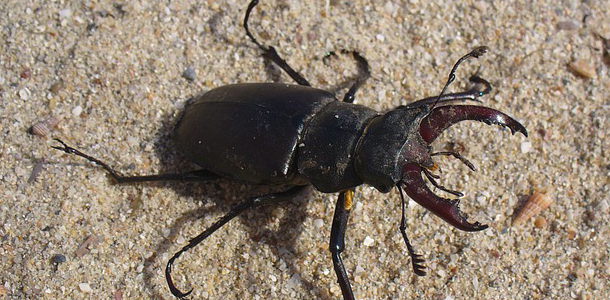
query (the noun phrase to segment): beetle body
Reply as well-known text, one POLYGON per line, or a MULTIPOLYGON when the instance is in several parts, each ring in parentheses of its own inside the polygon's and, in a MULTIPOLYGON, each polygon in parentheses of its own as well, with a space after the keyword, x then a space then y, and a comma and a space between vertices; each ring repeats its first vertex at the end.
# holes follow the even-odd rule
POLYGON ((437 168, 431 157, 435 155, 453 155, 474 170, 474 166, 458 153, 449 151, 432 153, 430 144, 447 128, 460 121, 474 120, 509 128, 514 135, 517 131, 527 136, 525 127, 509 116, 495 109, 479 106, 450 104, 457 101, 476 100, 491 90, 491 84, 477 76, 472 81, 484 84, 487 88, 481 92, 475 88, 466 92, 445 94, 446 87, 455 79, 455 71, 459 64, 469 57, 478 57, 486 51, 487 47, 478 47, 458 60, 451 71, 448 82, 438 96, 424 99, 381 113, 370 108, 352 103, 356 92, 370 75, 369 63, 357 52, 351 51, 361 71, 341 102, 329 91, 309 87, 309 82, 287 64, 272 46, 264 46, 255 39, 248 28, 248 17, 258 1, 252 0, 247 8, 244 23, 247 37, 270 59, 300 85, 269 83, 234 84, 213 89, 196 98, 186 106, 175 130, 177 144, 189 160, 199 165, 202 169, 183 173, 136 176, 123 176, 103 162, 79 151, 58 140, 62 145, 53 148, 80 156, 101 166, 119 183, 167 180, 203 181, 226 178, 251 184, 288 186, 286 191, 245 199, 169 258, 165 271, 168 287, 174 296, 183 299, 192 292, 183 292, 175 286, 171 274, 174 262, 181 254, 198 245, 232 219, 248 210, 293 199, 309 185, 324 193, 339 192, 331 232, 329 245, 335 272, 345 300, 355 299, 341 255, 345 245, 344 239, 354 196, 354 188, 362 184, 369 184, 384 194, 395 188, 400 192, 402 212, 400 230, 407 247, 414 272, 418 275, 425 275, 423 260, 413 249, 406 234, 406 203, 403 193, 456 228, 467 231, 478 231, 488 227, 477 222, 470 223, 460 211, 459 201, 443 198, 433 193, 422 178, 423 173, 435 187, 459 197, 461 193, 444 188, 434 180, 440 177, 430 173, 437 168))
POLYGON ((176 128, 176 141, 187 157, 200 166, 224 177, 255 184, 279 184, 296 185, 309 183, 322 192, 336 192, 367 183, 387 193, 399 180, 402 165, 406 162, 414 162, 430 166, 429 148, 418 133, 419 123, 424 116, 424 109, 418 108, 393 110, 383 115, 365 106, 338 101, 330 92, 305 86, 276 83, 250 83, 225 86, 214 89, 200 96, 187 106, 176 128))

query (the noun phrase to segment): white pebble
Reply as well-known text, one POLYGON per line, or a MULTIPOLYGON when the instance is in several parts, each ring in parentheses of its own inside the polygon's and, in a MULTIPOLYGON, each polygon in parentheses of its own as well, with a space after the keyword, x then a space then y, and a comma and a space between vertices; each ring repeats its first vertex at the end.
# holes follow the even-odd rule
POLYGON ((296 274, 292 275, 288 282, 288 285, 293 288, 299 286, 301 283, 301 279, 300 275, 296 274))
POLYGON ((66 18, 71 16, 72 14, 71 9, 62 9, 58 11, 60 18, 66 18))
POLYGON ((363 242, 364 245, 368 247, 373 245, 374 243, 374 239, 370 238, 372 237, 366 236, 363 242))
POLYGON ((596 207, 596 210, 600 212, 605 213, 609 210, 610 206, 607 199, 603 199, 596 207))
POLYGON ((382 42, 386 41, 385 40, 385 37, 381 34, 377 34, 376 37, 376 39, 382 42))
POLYGON ((522 153, 526 153, 530 152, 532 148, 532 144, 530 142, 526 141, 522 143, 521 144, 521 151, 522 153))
POLYGON ((313 221, 313 225, 317 228, 322 228, 324 225, 324 221, 321 219, 316 219, 313 221))
POLYGON ((83 292, 88 293, 92 292, 92 289, 88 283, 79 283, 79 289, 83 292))
POLYGON ((138 145, 138 140, 137 138, 132 136, 128 136, 126 140, 127 140, 127 144, 131 147, 134 147, 138 145))
POLYGON ((25 89, 22 89, 18 92, 21 99, 24 100, 28 100, 30 97, 31 93, 28 88, 23 88, 25 89))
POLYGON ((81 107, 80 105, 75 107, 74 107, 72 111, 72 114, 77 117, 80 116, 83 111, 82 105, 81 107))
POLYGON ((395 11, 394 6, 392 2, 390 1, 389 1, 385 3, 384 7, 387 13, 391 13, 395 11))
POLYGON ((354 273, 355 275, 359 275, 363 273, 365 271, 364 268, 362 268, 359 264, 358 267, 357 265, 354 273))

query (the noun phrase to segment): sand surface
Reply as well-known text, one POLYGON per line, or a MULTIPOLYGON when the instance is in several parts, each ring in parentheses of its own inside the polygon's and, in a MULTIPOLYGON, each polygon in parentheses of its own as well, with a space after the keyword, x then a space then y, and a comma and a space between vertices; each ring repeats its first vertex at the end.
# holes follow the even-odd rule
MULTIPOLYGON (((474 173, 452 158, 436 158, 443 169, 441 184, 465 192, 461 207, 471 219, 490 224, 490 229, 475 233, 460 232, 410 200, 407 231, 417 252, 427 259, 428 276, 414 276, 400 230, 400 198, 395 191, 385 195, 366 185, 357 189, 357 203, 351 216, 344 259, 358 299, 609 299, 610 183, 610 88, 608 52, 602 37, 610 38, 610 12, 607 1, 457 1, 453 5, 438 1, 277 1, 263 1, 254 11, 250 27, 263 43, 275 46, 283 57, 315 86, 343 95, 345 83, 356 74, 356 65, 347 54, 326 62, 322 59, 327 51, 356 50, 368 59, 373 74, 357 95, 356 102, 382 111, 439 93, 455 60, 478 45, 490 46, 489 54, 460 66, 452 91, 468 89, 468 77, 477 71, 495 87, 483 100, 484 104, 516 117, 529 130, 529 138, 477 122, 465 122, 448 129, 433 145, 436 151, 456 147, 478 167, 474 173), (518 226, 510 225, 521 204, 535 191, 547 191, 553 202, 545 211, 518 226)), ((257 194, 257 189, 225 180, 208 183, 164 183, 116 186, 99 167, 52 149, 56 137, 107 162, 125 174, 149 174, 195 169, 180 154, 171 138, 173 125, 188 99, 210 89, 232 83, 277 81, 292 83, 290 78, 265 62, 257 48, 245 38, 242 24, 247 1, 28 1, 6 0, 0 2, 0 140, 0 299, 172 299, 163 276, 166 262, 176 251, 242 199, 257 194), (56 115, 62 121, 45 137, 27 133, 32 124, 56 115), (182 76, 188 68, 192 81, 182 76)), ((327 248, 336 195, 313 192, 304 199, 244 214, 177 261, 174 278, 181 289, 194 288, 193 299, 342 299, 327 248)))

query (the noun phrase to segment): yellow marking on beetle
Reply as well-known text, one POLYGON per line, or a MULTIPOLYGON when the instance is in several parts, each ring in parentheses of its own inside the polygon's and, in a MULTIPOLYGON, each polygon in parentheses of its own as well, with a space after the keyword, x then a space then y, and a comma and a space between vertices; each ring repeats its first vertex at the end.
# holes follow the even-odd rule
POLYGON ((345 196, 344 207, 346 210, 351 210, 353 204, 354 192, 353 190, 348 190, 344 192, 345 196))

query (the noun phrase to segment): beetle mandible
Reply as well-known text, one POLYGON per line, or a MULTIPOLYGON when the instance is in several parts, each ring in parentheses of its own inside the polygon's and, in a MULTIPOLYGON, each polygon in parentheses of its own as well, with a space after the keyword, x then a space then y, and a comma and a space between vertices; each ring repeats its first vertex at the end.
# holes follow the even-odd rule
POLYGON ((203 181, 226 178, 257 185, 283 184, 289 188, 285 191, 251 198, 240 203, 207 229, 192 239, 168 261, 165 273, 169 288, 174 296, 183 299, 193 291, 182 292, 174 284, 171 277, 173 263, 183 253, 199 244, 229 221, 249 209, 290 200, 310 185, 325 193, 339 193, 331 229, 330 248, 335 272, 345 300, 355 299, 341 258, 348 218, 351 210, 355 187, 367 183, 384 194, 396 187, 401 197, 402 215, 400 230, 411 258, 412 269, 419 276, 425 275, 424 261, 413 249, 406 234, 405 203, 403 191, 412 199, 456 228, 466 231, 478 231, 489 227, 478 222, 470 223, 458 208, 459 201, 443 198, 433 193, 424 182, 422 174, 437 188, 460 197, 462 193, 450 190, 437 183, 433 172, 437 167, 431 157, 437 155, 452 155, 474 170, 474 166, 457 152, 443 152, 431 153, 431 144, 447 127, 464 120, 474 120, 509 128, 513 134, 520 132, 527 137, 527 130, 518 121, 497 110, 481 106, 448 104, 457 101, 475 100, 491 91, 491 85, 483 79, 475 76, 470 80, 485 85, 484 91, 474 88, 466 92, 445 94, 445 90, 454 79, 457 67, 467 58, 481 56, 488 48, 480 46, 458 60, 451 71, 448 80, 440 94, 382 113, 361 105, 353 104, 356 93, 370 75, 369 66, 365 58, 355 51, 350 52, 358 64, 360 72, 341 102, 329 91, 312 88, 307 80, 285 62, 272 46, 264 46, 252 35, 248 27, 248 18, 259 0, 252 0, 246 10, 243 26, 248 37, 267 57, 287 73, 298 85, 279 83, 250 83, 229 85, 210 90, 187 105, 175 129, 176 143, 189 159, 203 169, 184 173, 137 176, 122 176, 103 162, 69 146, 57 139, 62 145, 53 148, 83 157, 101 166, 119 183, 125 183, 166 180, 203 181))

